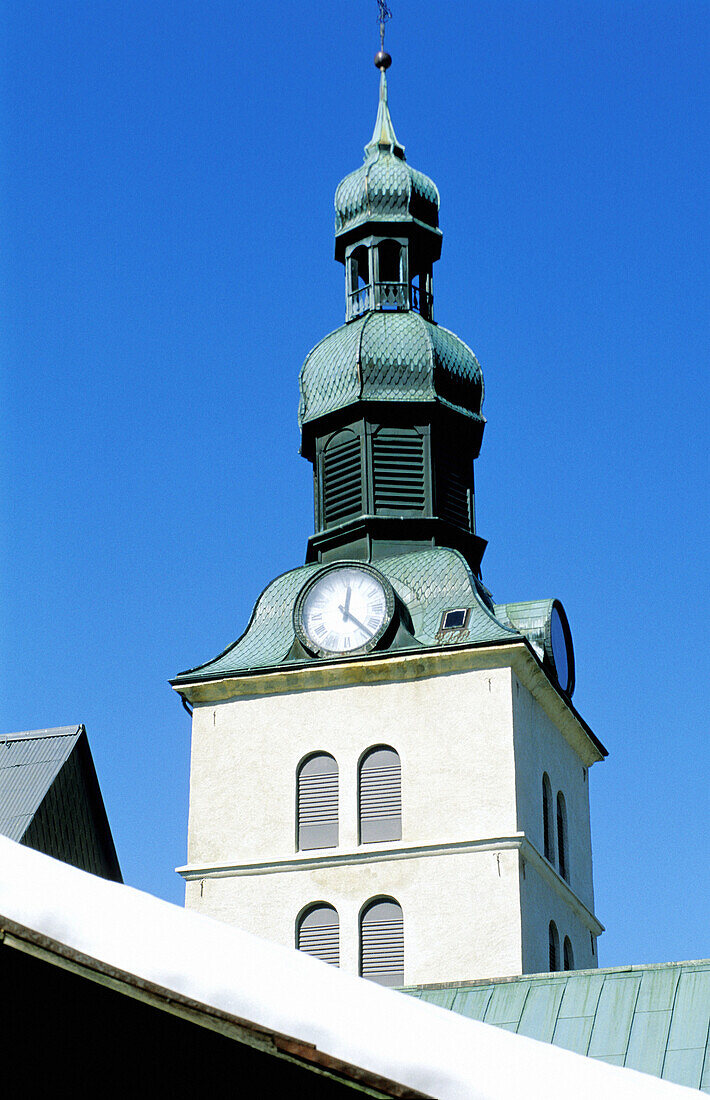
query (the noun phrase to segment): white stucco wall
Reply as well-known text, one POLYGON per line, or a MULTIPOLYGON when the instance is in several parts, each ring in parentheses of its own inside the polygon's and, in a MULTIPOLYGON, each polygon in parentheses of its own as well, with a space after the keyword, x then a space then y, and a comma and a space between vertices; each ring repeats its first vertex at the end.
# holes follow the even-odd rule
POLYGON ((521 653, 516 666, 536 691, 537 699, 513 671, 507 654, 478 652, 458 656, 459 666, 451 671, 451 658, 425 654, 416 659, 324 670, 287 677, 280 673, 261 678, 261 693, 194 703, 186 904, 288 946, 294 944, 296 918, 304 906, 321 900, 333 904, 341 916, 341 965, 357 973, 358 915, 365 902, 378 895, 392 896, 404 907, 406 984, 466 980, 548 970, 548 921, 555 919, 562 940, 570 934, 577 966, 595 966, 588 932, 601 930, 593 916, 588 790, 583 764, 600 756, 529 654, 521 653), (400 754, 402 766, 402 839, 398 843, 358 844, 357 764, 368 747, 389 744, 400 754), (315 750, 333 754, 339 766, 339 843, 336 849, 297 852, 296 775, 300 761, 315 750), (542 771, 549 773, 554 795, 562 789, 567 803, 572 892, 542 858, 542 771))
POLYGON ((553 803, 553 824, 555 855, 557 841, 556 800, 558 791, 563 792, 567 814, 569 865, 569 885, 590 911, 594 908, 588 774, 578 754, 570 745, 533 695, 513 675, 513 693, 517 811, 517 827, 527 835, 540 853, 544 854, 542 797, 542 776, 547 772, 551 784, 553 803))
POLYGON ((318 750, 332 753, 339 765, 340 851, 358 851, 357 763, 367 748, 382 742, 394 747, 402 759, 403 845, 437 843, 508 835, 516 831, 515 779, 510 669, 493 668, 403 682, 364 684, 245 698, 194 708, 188 845, 188 863, 251 862, 292 857, 296 850, 296 771, 303 756, 318 750))
POLYGON ((306 905, 319 900, 334 905, 340 920, 340 966, 347 971, 358 974, 359 915, 365 903, 381 893, 395 897, 403 909, 405 984, 414 984, 516 975, 522 972, 518 856, 517 850, 491 850, 392 860, 367 864, 324 867, 313 870, 211 878, 186 883, 188 906, 286 946, 295 946, 296 918, 306 905))

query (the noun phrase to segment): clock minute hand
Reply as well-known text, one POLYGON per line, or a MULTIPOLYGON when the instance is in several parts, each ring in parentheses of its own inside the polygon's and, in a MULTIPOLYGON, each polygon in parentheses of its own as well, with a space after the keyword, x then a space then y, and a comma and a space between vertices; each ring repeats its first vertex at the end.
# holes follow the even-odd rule
POLYGON ((344 605, 339 605, 339 609, 344 616, 344 618, 351 620, 367 637, 371 637, 371 633, 353 614, 348 611, 346 611, 344 605))
POLYGON ((348 584, 344 606, 341 610, 345 618, 349 617, 349 608, 351 596, 351 588, 348 584))

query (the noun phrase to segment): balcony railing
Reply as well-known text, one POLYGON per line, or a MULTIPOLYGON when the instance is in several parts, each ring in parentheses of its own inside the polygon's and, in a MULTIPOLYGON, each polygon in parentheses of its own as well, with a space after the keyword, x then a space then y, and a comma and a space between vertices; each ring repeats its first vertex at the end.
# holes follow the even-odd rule
POLYGON ((427 319, 431 319, 432 296, 420 288, 403 282, 378 282, 374 284, 369 284, 349 293, 347 303, 347 320, 352 320, 371 310, 396 311, 407 311, 411 309, 418 311, 427 319))

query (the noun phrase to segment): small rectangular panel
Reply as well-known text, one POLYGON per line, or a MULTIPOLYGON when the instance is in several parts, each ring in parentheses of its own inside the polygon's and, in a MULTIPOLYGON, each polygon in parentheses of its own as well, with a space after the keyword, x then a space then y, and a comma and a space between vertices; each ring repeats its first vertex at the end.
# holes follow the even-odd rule
POLYGON ((516 982, 503 984, 495 987, 485 1015, 485 1022, 498 1025, 506 1023, 513 1023, 517 1026, 520 1020, 524 1004, 530 988, 530 983, 517 981, 516 982))
POLYGON ((671 1016, 670 1009, 646 1012, 636 1012, 634 1016, 625 1063, 627 1067, 658 1076, 661 1075, 665 1055, 671 1016))
POLYGON ((710 970, 684 970, 680 977, 673 1008, 673 1014, 668 1043, 669 1051, 700 1047, 704 1048, 707 1042, 710 1022, 710 970))
POLYGON ((525 1001, 518 1029, 519 1033, 544 1042, 551 1042, 565 985, 561 982, 540 983, 533 984, 525 1001))
POLYGON ((662 1079, 681 1085, 693 1088, 699 1088, 703 1066, 705 1047, 691 1049, 667 1051, 662 1074, 662 1079))
POLYGON ((493 992, 494 987, 488 986, 483 988, 467 989, 458 989, 452 1007, 454 1011, 472 1019, 483 1021, 493 992))
POLYGON ((552 1041, 554 1045, 583 1055, 587 1054, 594 1018, 593 1016, 578 1016, 566 1018, 558 1018, 555 1028, 552 1041))
POLYGON ((592 1057, 600 1057, 607 1061, 612 1056, 625 1057, 627 1049, 632 1020, 640 983, 640 976, 630 976, 617 978, 606 977, 596 1011, 588 1055, 592 1057))
POLYGON ((604 981, 604 975, 586 975, 584 976, 571 976, 567 980, 559 1012, 560 1019, 568 1017, 587 1016, 593 1017, 596 1011, 604 981))

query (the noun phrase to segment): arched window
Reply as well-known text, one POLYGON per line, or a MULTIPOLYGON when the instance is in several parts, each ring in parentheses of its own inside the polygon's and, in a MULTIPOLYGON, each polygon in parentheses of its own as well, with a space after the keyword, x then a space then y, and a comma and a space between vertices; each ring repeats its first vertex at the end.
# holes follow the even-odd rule
POLYGON ((338 845, 338 765, 330 754, 320 753, 309 757, 299 766, 297 782, 298 850, 333 847, 338 845))
POLYGON ((352 253, 350 257, 350 287, 351 291, 356 291, 370 284, 369 267, 369 255, 367 247, 363 246, 359 246, 352 253))
POLYGON ((564 940, 563 951, 563 967, 566 972, 574 969, 574 962, 572 946, 569 937, 566 936, 564 940))
POLYGON ((554 864, 555 859, 554 852, 554 830, 552 790, 548 774, 544 772, 542 780, 543 818, 544 844, 544 857, 554 864))
POLYGON ((401 246, 397 241, 388 239, 380 242, 378 246, 379 281, 383 283, 402 283, 401 262, 401 246))
POLYGON ((558 792, 557 797, 557 841, 558 869, 561 876, 567 881, 569 881, 569 856, 567 826, 567 818, 565 800, 562 792, 558 792))
POLYGON ((315 904, 306 910, 298 919, 296 933, 296 945, 298 949, 334 966, 339 966, 339 917, 335 908, 327 904, 315 904))
POLYGON ((554 920, 549 923, 549 970, 552 972, 560 970, 560 950, 559 935, 554 920))
POLYGON ((403 917, 401 906, 392 898, 375 900, 367 905, 360 918, 360 972, 361 976, 387 986, 400 986, 404 984, 404 962, 403 917))
POLYGON ((322 459, 322 507, 323 521, 326 526, 342 522, 362 512, 362 471, 360 438, 351 431, 345 430, 335 434, 327 443, 322 459))
POLYGON ((398 753, 390 747, 377 747, 368 751, 360 763, 359 776, 359 799, 360 843, 368 843, 401 839, 402 833, 401 808, 401 765, 398 753))

